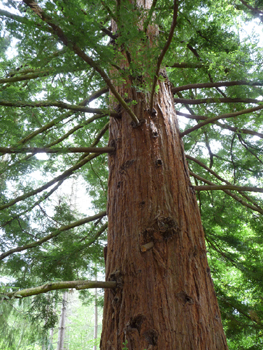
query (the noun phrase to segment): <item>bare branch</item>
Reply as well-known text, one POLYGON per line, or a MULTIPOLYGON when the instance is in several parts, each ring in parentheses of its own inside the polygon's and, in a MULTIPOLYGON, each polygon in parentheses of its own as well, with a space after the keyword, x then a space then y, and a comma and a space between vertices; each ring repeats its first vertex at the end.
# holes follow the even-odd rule
POLYGON ((153 108, 153 101, 155 92, 155 88, 158 80, 159 71, 161 66, 162 61, 171 43, 173 36, 174 31, 177 23, 178 9, 178 0, 174 0, 173 15, 173 19, 170 30, 168 38, 166 43, 159 57, 158 56, 156 71, 154 77, 151 94, 150 101, 150 112, 153 108))
POLYGON ((204 121, 193 127, 188 129, 181 133, 180 134, 181 138, 182 137, 192 132, 193 131, 198 129, 210 123, 214 123, 216 121, 220 119, 223 119, 230 118, 245 114, 251 113, 255 111, 263 109, 263 105, 262 105, 255 107, 246 109, 241 111, 225 114, 220 115, 215 117, 210 118, 204 121))
MULTIPOLYGON (((224 129, 230 130, 237 133, 238 134, 247 134, 257 136, 261 138, 263 138, 263 133, 262 133, 247 129, 238 129, 240 128, 230 126, 226 124, 223 124, 219 122, 217 122, 213 123, 219 126, 224 129)), ((176 111, 176 114, 180 116, 182 116, 186 118, 198 120, 208 120, 211 118, 204 116, 196 115, 186 114, 188 113, 183 113, 179 111, 176 111)))
POLYGON ((58 182, 49 192, 45 194, 37 201, 31 206, 22 212, 16 215, 0 226, 3 228, 10 223, 14 220, 19 218, 19 217, 23 215, 29 211, 31 211, 34 207, 38 205, 53 194, 62 184, 64 180, 62 180, 58 182))
MULTIPOLYGON (((72 129, 67 133, 60 138, 48 145, 47 146, 47 147, 51 147, 61 142, 74 132, 79 129, 83 127, 87 124, 88 124, 86 120, 86 122, 82 124, 84 125, 78 125, 72 129)), ((94 140, 91 145, 91 147, 95 147, 97 145, 101 138, 105 133, 108 130, 109 126, 109 122, 105 124, 105 125, 100 131, 94 140)))
MULTIPOLYGON (((70 256, 71 256, 90 247, 101 235, 107 228, 108 227, 108 223, 103 224, 101 227, 94 236, 88 242, 84 244, 80 247, 71 253, 70 256)), ((84 254, 86 252, 85 250, 84 254)))
POLYGON ((5 205, 0 206, 0 210, 2 210, 11 206, 29 197, 36 195, 36 194, 41 192, 54 184, 59 181, 67 178, 71 175, 78 169, 80 168, 94 158, 98 156, 99 156, 99 154, 95 154, 93 153, 88 156, 86 156, 80 161, 79 161, 73 166, 58 176, 54 178, 50 181, 48 182, 44 185, 36 189, 17 197, 9 202, 4 204, 5 205))
POLYGON ((83 112, 88 113, 107 114, 113 116, 118 116, 117 112, 113 111, 87 107, 79 105, 73 105, 60 101, 39 101, 35 102, 27 101, 12 101, 0 100, 0 105, 4 106, 13 107, 22 107, 20 108, 27 107, 57 107, 65 109, 69 109, 75 111, 83 112))
MULTIPOLYGON (((214 171, 210 168, 205 165, 204 163, 199 160, 195 158, 190 156, 191 155, 185 155, 187 159, 188 159, 195 162, 197 164, 208 171, 208 172, 214 176, 219 180, 227 184, 227 185, 231 185, 231 183, 227 181, 214 171)), ((248 196, 241 191, 238 191, 240 195, 249 201, 256 207, 260 210, 262 210, 258 204, 248 196)))
POLYGON ((105 281, 107 282, 99 281, 78 280, 76 281, 71 281, 53 282, 49 282, 44 285, 38 287, 25 289, 16 292, 0 293, 0 298, 3 300, 7 300, 15 298, 22 298, 40 294, 46 293, 53 290, 70 289, 75 288, 73 289, 79 290, 95 288, 109 288, 114 289, 117 285, 117 281, 105 281))
POLYGON ((91 153, 89 152, 98 153, 110 153, 115 151, 115 147, 99 147, 101 148, 95 147, 76 147, 54 148, 55 149, 47 148, 24 148, 26 147, 18 148, 14 148, 0 147, 0 153, 5 154, 9 154, 30 153, 35 153, 33 154, 40 153, 91 153))
POLYGON ((63 226, 56 230, 50 234, 42 238, 37 241, 27 244, 23 246, 14 248, 0 255, 0 260, 2 260, 8 256, 12 255, 14 253, 19 252, 39 246, 53 238, 58 236, 59 234, 63 232, 79 226, 102 217, 107 215, 106 211, 104 211, 100 213, 90 217, 87 217, 83 219, 76 221, 68 225, 63 226))
POLYGON ((195 68, 193 69, 199 68, 203 68, 206 66, 202 63, 197 62, 193 63, 187 62, 182 62, 180 63, 175 63, 172 65, 166 67, 171 68, 181 68, 179 69, 186 68, 195 68))
MULTIPOLYGON (((74 114, 76 112, 67 112, 67 113, 55 119, 38 129, 34 131, 28 135, 18 142, 18 144, 24 144, 37 135, 43 132, 54 126, 58 123, 74 114)), ((85 99, 79 103, 79 106, 84 106, 99 97, 110 90, 106 87, 103 88, 93 93, 85 99)), ((79 126, 76 130, 84 126, 84 124, 86 125, 97 119, 102 117, 106 115, 102 115, 104 114, 98 116, 94 116, 87 120, 86 121, 83 125, 83 126, 79 126)), ((51 144, 46 147, 49 147, 53 145, 54 144, 51 144)), ((58 143, 57 141, 55 144, 58 143)))
POLYGON ((174 102, 176 103, 189 104, 195 105, 199 104, 214 103, 240 103, 238 102, 245 103, 253 103, 258 104, 263 102, 261 100, 246 98, 214 98, 194 99, 190 99, 178 98, 174 98, 174 102))
MULTIPOLYGON (((241 204, 249 208, 262 214, 263 214, 263 209, 260 209, 260 208, 250 204, 246 202, 238 196, 227 189, 222 189, 223 191, 234 199, 241 204)), ((210 181, 190 171, 190 175, 194 177, 199 180, 208 184, 212 187, 217 185, 210 181)), ((242 189, 244 188, 242 187, 241 187, 242 189)))
POLYGON ((180 116, 182 116, 189 119, 202 120, 206 120, 210 118, 206 116, 202 116, 193 114, 184 113, 180 111, 176 110, 176 114, 180 116))
POLYGON ((263 86, 263 82, 254 82, 244 81, 240 80, 242 81, 221 82, 213 83, 215 82, 204 83, 190 84, 172 88, 172 93, 177 93, 178 91, 182 91, 191 89, 204 88, 209 88, 225 86, 235 86, 240 85, 259 86, 263 86))

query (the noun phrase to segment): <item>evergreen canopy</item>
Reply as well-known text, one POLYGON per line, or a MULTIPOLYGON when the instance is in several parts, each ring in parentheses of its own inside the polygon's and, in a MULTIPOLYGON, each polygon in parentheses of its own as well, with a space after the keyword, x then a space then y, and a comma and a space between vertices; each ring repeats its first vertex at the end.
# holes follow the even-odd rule
MULTIPOLYGON (((261 349, 263 330, 263 219, 262 182, 263 156, 262 148, 263 130, 263 59, 262 40, 263 2, 259 0, 212 1, 208 0, 181 1, 155 0, 150 11, 125 1, 83 1, 79 0, 55 1, 10 1, 3 2, 0 8, 1 26, 0 49, 0 223, 0 272, 5 278, 0 280, 3 297, 17 291, 18 297, 25 296, 21 291, 54 281, 54 289, 60 289, 57 282, 86 280, 93 272, 95 264, 104 266, 103 249, 106 243, 107 220, 106 213, 107 189, 107 153, 114 152, 114 145, 107 145, 109 118, 118 118, 123 110, 127 110, 134 124, 140 122, 132 110, 136 102, 118 94, 115 87, 129 80, 137 90, 145 94, 151 107, 154 95, 158 90, 158 79, 165 79, 166 74, 170 80, 193 185, 196 192, 206 236, 209 261, 230 349, 261 349), (86 215, 76 209, 68 196, 55 195, 60 188, 71 186, 69 179, 76 178, 84 180, 92 214, 86 215), (146 28, 158 25, 160 36, 147 39, 146 28), (123 52, 129 57, 129 66, 122 68, 123 52), (111 19, 118 23, 118 32, 112 32, 111 19), (44 158, 37 153, 46 153, 44 158)), ((53 313, 49 310, 50 300, 59 296, 59 292, 35 297, 33 307, 44 316, 46 330, 54 324, 53 313)), ((1 301, 0 326, 6 329, 7 314, 15 300, 1 301)))

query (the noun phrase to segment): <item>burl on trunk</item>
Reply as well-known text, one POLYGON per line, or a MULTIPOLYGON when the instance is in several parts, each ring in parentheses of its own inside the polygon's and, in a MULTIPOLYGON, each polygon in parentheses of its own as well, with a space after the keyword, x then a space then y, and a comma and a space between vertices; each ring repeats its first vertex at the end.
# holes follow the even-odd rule
POLYGON ((185 159, 183 145, 180 139, 178 124, 168 79, 160 85, 159 93, 155 98, 154 111, 148 111, 144 95, 123 87, 122 95, 128 94, 130 99, 138 101, 133 110, 142 121, 140 126, 134 127, 127 113, 123 112, 120 119, 111 119, 110 132, 110 145, 115 144, 117 152, 109 157, 108 221, 109 220, 106 266, 106 280, 115 280, 119 283, 117 290, 105 292, 104 316, 101 350, 120 350, 126 347, 130 350, 159 349, 178 350, 219 350, 228 349, 222 326, 219 309, 207 261, 204 237, 199 210, 193 188, 190 183, 187 163, 185 159))

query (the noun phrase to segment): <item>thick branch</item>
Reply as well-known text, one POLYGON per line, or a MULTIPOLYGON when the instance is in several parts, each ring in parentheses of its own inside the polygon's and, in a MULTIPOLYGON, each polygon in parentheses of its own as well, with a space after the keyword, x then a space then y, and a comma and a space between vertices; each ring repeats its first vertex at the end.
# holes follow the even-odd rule
POLYGON ((176 0, 174 0, 173 15, 173 19, 170 30, 168 38, 166 43, 159 57, 158 56, 156 71, 154 77, 151 94, 150 101, 150 111, 154 110, 153 109, 153 102, 155 91, 156 86, 158 78, 159 72, 161 65, 163 59, 171 43, 173 36, 174 31, 177 23, 178 9, 178 1, 176 0))
POLYGON ((180 134, 181 138, 182 137, 192 132, 193 131, 198 129, 210 123, 214 123, 216 121, 220 119, 223 119, 230 118, 245 114, 251 113, 255 111, 263 109, 263 105, 262 105, 255 107, 246 109, 241 111, 225 114, 220 115, 215 117, 210 118, 200 123, 193 127, 188 129, 181 133, 180 134))
POLYGON ((247 85, 252 86, 263 86, 263 83, 261 82, 254 82, 244 81, 240 80, 242 81, 223 82, 219 82, 215 83, 214 82, 204 83, 190 84, 172 88, 172 93, 177 93, 178 91, 182 91, 191 89, 204 88, 209 88, 225 86, 247 85))
POLYGON ((81 58, 98 72, 105 82, 110 89, 112 93, 127 112, 135 123, 139 125, 139 120, 127 104, 119 94, 112 83, 110 79, 104 70, 91 58, 74 43, 75 42, 70 41, 60 27, 54 24, 50 16, 46 15, 42 9, 38 5, 34 0, 23 0, 23 2, 27 4, 32 10, 36 14, 53 29, 54 32, 59 38, 63 44, 67 46, 75 52, 81 58))
POLYGON ((23 246, 14 248, 0 255, 0 260, 2 260, 8 256, 9 256, 14 253, 19 252, 36 247, 43 244, 44 243, 57 236, 61 233, 89 222, 92 221, 96 220, 106 215, 106 211, 104 211, 91 217, 88 217, 77 221, 68 225, 63 226, 50 234, 37 241, 27 244, 23 246))
POLYGON ((197 104, 216 103, 256 103, 254 104, 262 103, 262 101, 256 99, 244 98, 214 98, 194 99, 190 99, 178 98, 174 98, 174 102, 176 103, 187 104, 197 105, 197 104))
POLYGON ((81 153, 91 153, 89 152, 98 153, 110 153, 115 151, 115 147, 99 147, 101 148, 95 147, 74 147, 56 148, 52 149, 48 148, 24 148, 26 147, 18 148, 14 148, 0 147, 0 153, 5 154, 29 153, 81 153))
POLYGON ((0 296, 2 300, 7 300, 15 298, 22 298, 45 293, 54 290, 69 289, 73 288, 77 290, 96 288, 116 288, 118 282, 114 281, 105 281, 107 282, 99 281, 95 281, 79 280, 77 281, 72 281, 54 282, 50 282, 38 287, 25 289, 19 291, 6 293, 1 293, 0 296))

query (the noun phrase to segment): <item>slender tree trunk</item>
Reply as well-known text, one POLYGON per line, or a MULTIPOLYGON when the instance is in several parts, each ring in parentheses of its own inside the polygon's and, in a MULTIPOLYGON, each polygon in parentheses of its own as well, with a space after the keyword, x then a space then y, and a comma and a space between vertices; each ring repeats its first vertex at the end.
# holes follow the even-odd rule
MULTIPOLYGON (((228 349, 221 321, 220 313, 207 261, 204 234, 195 194, 190 182, 188 167, 184 154, 183 144, 179 136, 179 130, 170 85, 164 71, 165 81, 159 82, 160 89, 154 100, 154 109, 149 112, 149 103, 144 94, 136 92, 129 83, 117 88, 120 94, 138 102, 133 108, 136 115, 143 123, 137 127, 133 126, 127 113, 123 111, 120 119, 111 119, 109 145, 116 145, 116 153, 109 156, 108 220, 108 243, 106 259, 106 280, 116 280, 120 286, 114 291, 105 291, 103 326, 101 345, 101 350, 122 350, 125 342, 129 350, 159 349, 176 350, 224 350, 228 349)), ((137 4, 148 8, 152 5, 150 0, 143 1, 137 0, 137 4)))
POLYGON ((67 309, 68 293, 69 292, 64 292, 63 294, 62 307, 61 312, 59 329, 58 336, 57 350, 63 350, 64 346, 65 334, 66 313, 67 309))
MULTIPOLYGON (((95 293, 94 310, 94 339, 96 342, 98 335, 98 315, 97 298, 97 288, 95 288, 95 293)), ((97 350, 97 346, 95 344, 93 347, 93 350, 97 350)), ((97 280, 97 274, 96 272, 96 276, 95 280, 97 280)))
POLYGON ((53 341, 53 336, 54 328, 52 328, 51 330, 50 328, 49 340, 47 350, 52 350, 50 349, 54 347, 52 347, 53 341))

